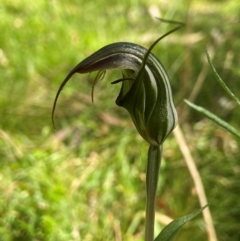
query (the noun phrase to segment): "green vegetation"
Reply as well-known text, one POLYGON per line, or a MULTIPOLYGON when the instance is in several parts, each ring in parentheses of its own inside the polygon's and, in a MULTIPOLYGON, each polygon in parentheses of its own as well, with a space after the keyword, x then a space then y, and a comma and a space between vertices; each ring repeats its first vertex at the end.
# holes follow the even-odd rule
MULTIPOLYGON (((187 99, 206 108, 239 130, 240 111, 236 103, 229 97, 215 80, 208 64, 205 52, 207 48, 217 72, 238 98, 240 97, 239 21, 240 3, 234 0, 224 1, 171 1, 171 5, 164 1, 145 0, 98 1, 53 1, 5 0, 0 3, 0 156, 0 240, 7 241, 14 240, 18 241, 39 240, 43 241, 90 240, 110 240, 123 241, 143 240, 144 232, 146 152, 148 147, 137 133, 126 111, 116 106, 114 102, 120 87, 109 83, 116 78, 117 72, 107 73, 104 79, 95 87, 94 104, 91 103, 91 87, 94 80, 94 72, 91 76, 75 75, 61 93, 56 111, 56 131, 52 128, 51 117, 51 110, 54 98, 59 85, 71 68, 83 59, 101 47, 112 42, 127 41, 133 42, 149 47, 156 38, 165 33, 169 26, 154 20, 150 15, 186 22, 186 28, 173 34, 158 44, 153 52, 159 57, 169 74, 174 98, 180 118, 179 123, 187 141, 203 181, 216 231, 219 241, 238 241, 240 237, 239 227, 240 213, 239 195, 240 191, 240 142, 232 135, 186 105, 182 99, 187 99)), ((200 208, 194 185, 175 138, 172 134, 165 142, 157 202, 156 234, 166 225, 167 221, 160 213, 174 219, 192 212, 200 208)), ((202 216, 198 215, 195 219, 185 226, 175 240, 181 241, 190 240, 207 240, 206 230, 202 216)))

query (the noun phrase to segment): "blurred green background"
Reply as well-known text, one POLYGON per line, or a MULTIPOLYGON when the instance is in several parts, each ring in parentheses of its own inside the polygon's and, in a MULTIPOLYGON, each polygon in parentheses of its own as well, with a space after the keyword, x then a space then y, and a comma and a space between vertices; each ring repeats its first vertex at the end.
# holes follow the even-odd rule
MULTIPOLYGON (((44 241, 103 240, 128 241, 143 240, 144 230, 146 153, 148 146, 138 135, 127 113, 115 105, 114 101, 118 94, 120 86, 110 84, 120 73, 108 72, 103 81, 99 82, 95 89, 94 104, 91 103, 91 86, 95 76, 75 75, 61 93, 56 112, 57 131, 54 131, 51 121, 51 109, 56 92, 61 82, 70 70, 80 61, 101 47, 113 42, 125 41, 134 42, 147 47, 157 38, 173 26, 155 21, 154 16, 186 22, 186 27, 161 41, 153 52, 159 57, 169 74, 175 102, 179 113, 179 122, 193 155, 204 184, 219 241, 240 241, 240 166, 239 141, 224 130, 190 109, 182 102, 185 98, 205 107, 239 129, 240 112, 235 103, 231 101, 215 80, 207 64, 205 50, 210 52, 214 64, 221 77, 236 95, 240 98, 240 30, 239 26, 240 2, 236 0, 207 1, 201 0, 190 1, 142 0, 98 0, 94 1, 76 0, 63 1, 53 0, 5 0, 0 2, 0 217, 0 241, 44 241)), ((166 225, 166 221, 160 214, 175 218, 185 215, 199 208, 199 204, 194 185, 175 139, 172 134, 165 143, 157 201, 156 234, 166 225)), ((176 240, 180 241, 191 240, 197 241, 208 240, 203 219, 200 214, 180 232, 176 240)))

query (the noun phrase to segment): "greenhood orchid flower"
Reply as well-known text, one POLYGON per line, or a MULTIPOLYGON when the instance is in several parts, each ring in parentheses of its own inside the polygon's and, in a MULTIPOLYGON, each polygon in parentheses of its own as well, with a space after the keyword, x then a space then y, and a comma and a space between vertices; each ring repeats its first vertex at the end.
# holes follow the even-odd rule
POLYGON ((82 74, 96 71, 100 71, 96 78, 102 77, 106 70, 121 70, 123 78, 112 82, 113 85, 122 81, 122 86, 119 94, 116 100, 117 105, 125 108, 129 113, 139 133, 150 145, 157 146, 161 145, 177 124, 177 114, 173 102, 168 76, 163 66, 157 57, 151 53, 152 48, 164 37, 178 28, 175 28, 155 41, 153 45, 148 49, 136 44, 127 42, 121 42, 110 44, 100 49, 85 59, 72 69, 61 85, 56 96, 53 109, 53 115, 55 109, 57 100, 60 92, 73 74, 78 73, 82 74))

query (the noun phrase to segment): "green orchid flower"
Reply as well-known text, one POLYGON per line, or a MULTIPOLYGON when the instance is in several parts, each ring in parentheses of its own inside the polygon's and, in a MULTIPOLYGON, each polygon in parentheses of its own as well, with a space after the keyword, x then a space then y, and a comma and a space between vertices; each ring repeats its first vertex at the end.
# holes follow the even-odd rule
POLYGON ((114 84, 122 82, 122 86, 119 94, 116 100, 117 105, 125 108, 129 113, 139 133, 150 145, 157 146, 161 145, 177 124, 177 113, 173 101, 171 89, 168 76, 163 66, 157 57, 151 53, 152 48, 164 37, 177 29, 177 27, 155 41, 153 45, 148 50, 141 46, 133 43, 121 42, 110 44, 100 49, 85 59, 72 69, 61 85, 56 96, 53 109, 53 115, 55 109, 58 97, 61 91, 73 74, 78 73, 82 74, 96 71, 100 71, 96 78, 102 78, 106 70, 121 70, 123 78, 112 82, 114 84))

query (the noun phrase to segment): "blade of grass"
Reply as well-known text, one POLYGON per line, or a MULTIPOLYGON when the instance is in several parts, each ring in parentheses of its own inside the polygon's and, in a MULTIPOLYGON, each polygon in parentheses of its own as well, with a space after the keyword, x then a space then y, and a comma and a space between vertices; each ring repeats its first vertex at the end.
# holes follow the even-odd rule
POLYGON ((183 226, 184 225, 189 221, 191 220, 204 210, 208 205, 208 204, 206 205, 200 209, 193 213, 182 217, 172 221, 171 223, 166 226, 156 238, 154 241, 172 241, 183 226))
POLYGON ((200 106, 194 104, 187 100, 184 100, 187 105, 188 105, 192 108, 200 113, 201 113, 211 120, 213 121, 231 133, 235 136, 240 139, 240 132, 237 130, 232 126, 223 120, 206 109, 200 106))
POLYGON ((208 61, 214 74, 215 78, 221 86, 232 99, 236 101, 238 105, 240 105, 240 101, 239 100, 232 92, 227 86, 218 74, 216 70, 213 65, 208 52, 206 51, 208 61))

